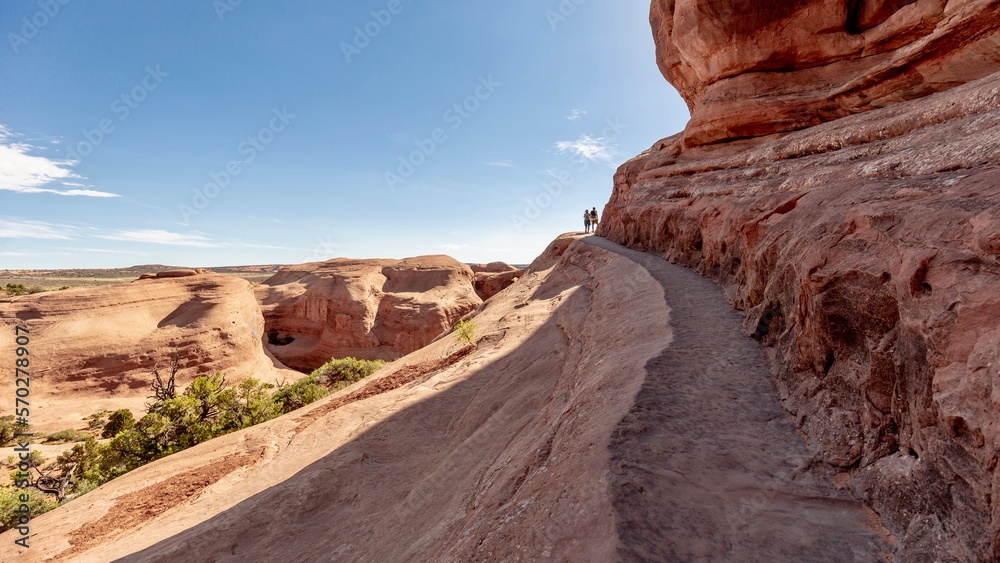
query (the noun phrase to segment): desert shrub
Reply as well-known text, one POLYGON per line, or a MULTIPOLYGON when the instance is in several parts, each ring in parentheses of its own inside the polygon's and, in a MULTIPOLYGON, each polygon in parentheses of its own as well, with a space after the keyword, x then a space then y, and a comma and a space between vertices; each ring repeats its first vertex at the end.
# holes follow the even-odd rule
POLYGON ((231 389, 227 390, 221 416, 219 429, 220 433, 224 433, 237 430, 265 422, 281 414, 269 390, 274 388, 273 385, 260 382, 252 377, 244 380, 231 389))
POLYGON ((81 444, 77 444, 70 450, 66 451, 57 458, 56 466, 64 475, 72 469, 74 480, 74 485, 69 494, 79 496, 79 486, 86 481, 93 487, 100 485, 140 465, 134 458, 131 464, 129 457, 109 444, 102 444, 91 438, 81 444))
POLYGON ((295 410, 322 398, 329 393, 328 389, 320 382, 318 376, 310 375, 290 385, 284 385, 279 387, 273 398, 276 406, 282 415, 295 410))
POLYGON ((104 426, 102 433, 102 438, 113 438, 120 433, 128 430, 135 426, 136 421, 131 411, 127 409, 120 409, 110 415, 107 422, 104 426))
POLYGON ((477 328, 476 321, 473 319, 465 319, 458 322, 455 326, 453 330, 459 342, 463 343, 467 345, 472 345, 475 341, 475 336, 477 328))
POLYGON ((28 426, 17 423, 14 415, 8 415, 0 417, 0 446, 5 446, 13 444, 17 435, 22 432, 28 432, 28 426))
MULTIPOLYGON (((87 478, 100 484, 109 475, 130 470, 165 456, 191 447, 226 433, 266 421, 280 413, 269 391, 273 386, 250 378, 233 387, 226 384, 222 375, 218 373, 212 376, 203 376, 195 379, 183 394, 151 405, 148 412, 138 421, 126 426, 114 435, 106 450, 95 449, 98 456, 109 457, 110 461, 102 462, 101 472, 87 478)), ((128 415, 122 414, 122 419, 128 421, 128 415)))
POLYGON ((310 377, 315 377, 317 382, 332 388, 340 387, 364 379, 382 367, 386 362, 379 360, 364 360, 351 357, 337 359, 333 359, 313 371, 310 377))
MULTIPOLYGON (((261 423, 321 398, 328 392, 324 385, 326 381, 354 381, 370 375, 385 362, 347 358, 329 362, 320 370, 300 381, 272 392, 275 386, 249 378, 234 386, 226 383, 222 374, 198 377, 178 396, 158 392, 155 402, 147 406, 147 413, 136 422, 130 411, 123 409, 111 414, 101 436, 112 439, 104 444, 89 437, 57 458, 55 467, 65 476, 72 472, 72 482, 65 498, 74 498, 123 474, 155 460, 227 433, 261 423)), ((156 385, 162 390, 167 385, 158 377, 156 385)))
POLYGON ((99 484, 93 481, 85 479, 81 479, 74 486, 71 493, 66 496, 65 501, 67 502, 83 495, 97 488, 99 484))
POLYGON ((10 296, 21 296, 30 294, 30 289, 23 284, 16 284, 8 283, 5 287, 6 293, 10 296))
POLYGON ((59 506, 59 502, 53 497, 33 488, 22 489, 11 486, 0 486, 0 532, 8 530, 17 526, 20 515, 15 511, 21 506, 20 495, 24 493, 29 495, 28 507, 32 518, 49 511, 59 506))
POLYGON ((88 435, 74 429, 68 429, 60 431, 48 435, 43 441, 43 443, 53 443, 80 442, 86 440, 88 435))
POLYGON ((199 416, 202 421, 211 421, 216 419, 227 403, 231 401, 224 376, 218 372, 211 376, 202 376, 197 378, 188 386, 183 395, 194 398, 198 402, 199 416))
POLYGON ((306 377, 290 385, 281 385, 273 396, 278 415, 287 413, 302 407, 326 396, 332 390, 340 389, 369 376, 387 363, 380 360, 364 360, 351 357, 332 359, 306 377))
MULTIPOLYGON (((36 450, 32 450, 29 454, 29 460, 32 467, 40 466, 47 460, 42 453, 36 450)), ((18 456, 10 455, 4 461, 4 468, 11 470, 18 470, 20 459, 18 456)), ((15 481, 18 480, 14 478, 12 473, 11 481, 15 481)))
POLYGON ((99 429, 105 426, 106 422, 105 418, 108 416, 109 412, 108 410, 102 410, 87 417, 88 427, 93 430, 99 429))
POLYGON ((153 394, 148 398, 152 401, 147 404, 147 411, 151 412, 166 400, 176 397, 176 375, 180 368, 179 358, 174 356, 171 362, 169 374, 165 379, 161 376, 158 369, 158 365, 154 364, 151 373, 153 377, 151 388, 153 394))
POLYGON ((161 404, 157 410, 144 416, 130 432, 138 433, 143 450, 143 459, 150 461, 171 453, 182 450, 208 440, 216 435, 216 420, 203 418, 202 402, 190 395, 183 395, 168 400, 161 404))

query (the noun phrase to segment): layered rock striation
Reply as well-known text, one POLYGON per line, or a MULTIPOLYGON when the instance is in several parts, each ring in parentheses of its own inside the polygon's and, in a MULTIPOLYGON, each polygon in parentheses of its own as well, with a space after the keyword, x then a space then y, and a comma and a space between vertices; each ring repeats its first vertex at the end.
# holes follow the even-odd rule
POLYGON ((340 259, 285 268, 258 286, 256 291, 266 322, 266 332, 276 331, 278 337, 290 342, 284 345, 268 344, 268 349, 286 365, 304 371, 312 370, 334 357, 392 360, 425 346, 482 303, 474 288, 474 274, 469 267, 446 256, 424 256, 400 260, 362 260, 340 259))
POLYGON ((691 148, 684 133, 666 139, 620 168, 598 234, 691 267, 723 285, 735 306, 746 312, 746 329, 772 350, 780 395, 822 461, 839 471, 871 505, 900 540, 899 556, 945 560, 998 560, 1000 552, 1000 472, 1000 166, 1000 74, 933 95, 791 133, 691 148))
POLYGON ((660 71, 680 91, 693 115, 684 133, 684 144, 692 146, 803 128, 855 113, 939 92, 988 75, 1000 65, 1000 2, 993 0, 788 0, 781 2, 757 2, 746 0, 653 0, 651 16, 660 71))

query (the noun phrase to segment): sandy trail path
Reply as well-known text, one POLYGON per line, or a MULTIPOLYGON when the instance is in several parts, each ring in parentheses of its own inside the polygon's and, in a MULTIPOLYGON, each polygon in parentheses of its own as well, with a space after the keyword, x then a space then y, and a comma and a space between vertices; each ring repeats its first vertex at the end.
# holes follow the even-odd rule
POLYGON ((646 364, 646 377, 632 408, 613 433, 609 449, 612 460, 611 493, 618 520, 621 559, 629 561, 880 561, 892 551, 875 513, 831 485, 822 469, 814 465, 807 445, 778 401, 778 395, 768 373, 768 362, 763 348, 744 333, 739 314, 732 308, 717 285, 687 269, 646 253, 634 251, 595 236, 585 242, 626 257, 645 268, 661 285, 670 311, 669 326, 675 336, 670 346, 646 364))

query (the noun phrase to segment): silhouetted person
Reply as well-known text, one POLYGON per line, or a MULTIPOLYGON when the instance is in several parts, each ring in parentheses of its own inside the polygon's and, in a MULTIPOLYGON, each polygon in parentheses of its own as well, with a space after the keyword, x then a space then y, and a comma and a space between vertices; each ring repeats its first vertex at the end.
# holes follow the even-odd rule
POLYGON ((598 215, 596 211, 596 206, 589 212, 589 220, 592 226, 593 231, 596 233, 598 222, 598 215))
POLYGON ((585 233, 590 233, 591 227, 591 214, 585 208, 584 217, 585 233))

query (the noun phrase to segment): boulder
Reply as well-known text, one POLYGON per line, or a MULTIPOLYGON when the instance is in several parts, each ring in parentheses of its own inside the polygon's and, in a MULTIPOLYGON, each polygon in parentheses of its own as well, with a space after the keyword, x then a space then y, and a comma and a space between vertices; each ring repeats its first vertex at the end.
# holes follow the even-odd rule
POLYGON ((171 270, 167 270, 156 273, 156 278, 160 279, 169 278, 178 278, 195 276, 201 274, 203 274, 207 271, 203 269, 175 269, 171 270))

